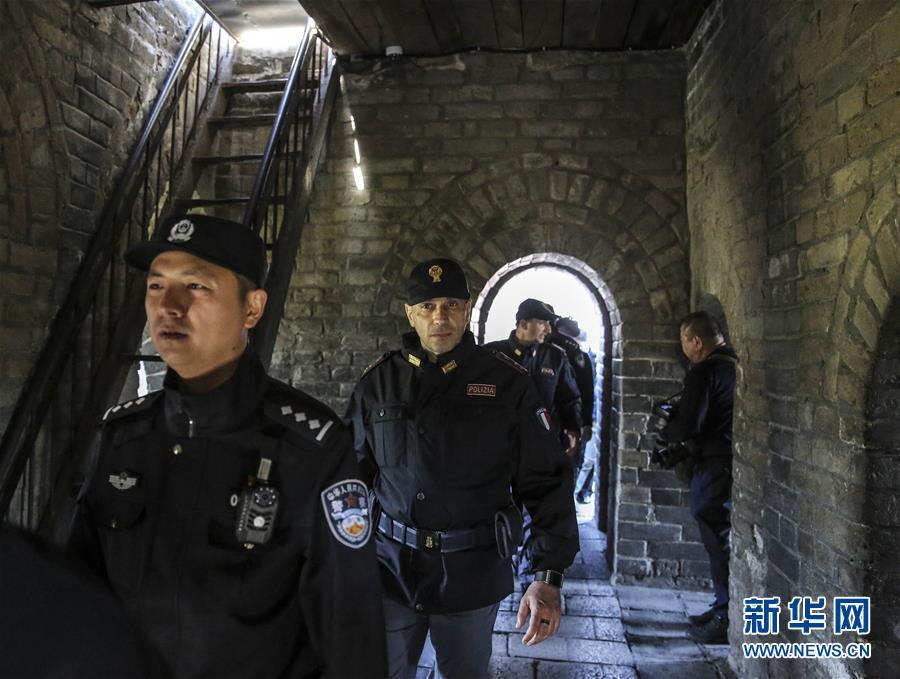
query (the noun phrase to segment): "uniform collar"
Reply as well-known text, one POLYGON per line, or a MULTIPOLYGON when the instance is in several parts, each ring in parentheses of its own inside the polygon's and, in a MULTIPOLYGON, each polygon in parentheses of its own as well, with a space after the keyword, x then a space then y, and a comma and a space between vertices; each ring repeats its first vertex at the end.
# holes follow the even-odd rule
POLYGON ((426 352, 422 347, 418 336, 414 330, 403 334, 401 352, 406 360, 416 367, 426 371, 431 367, 438 368, 446 374, 450 373, 465 361, 477 347, 475 343, 474 336, 470 331, 466 329, 459 344, 449 352, 439 355, 436 363, 431 363, 426 352))
POLYGON ((511 349, 516 360, 521 360, 530 353, 536 352, 538 343, 535 343, 529 346, 520 343, 517 338, 515 329, 510 334, 508 340, 511 349))
POLYGON ((207 436, 213 433, 238 429, 256 410, 268 383, 268 377, 257 355, 249 346, 240 358, 234 374, 225 383, 206 393, 192 393, 186 389, 182 380, 173 370, 169 369, 164 380, 165 402, 165 418, 170 432, 178 436, 193 437, 207 436))

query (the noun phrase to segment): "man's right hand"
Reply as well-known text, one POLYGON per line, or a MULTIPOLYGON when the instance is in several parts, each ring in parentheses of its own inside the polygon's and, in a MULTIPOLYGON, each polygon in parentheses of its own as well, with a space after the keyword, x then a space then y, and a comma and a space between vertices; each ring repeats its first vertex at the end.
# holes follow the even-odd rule
POLYGON ((570 458, 575 456, 579 448, 580 440, 578 430, 567 430, 563 431, 568 439, 569 446, 564 453, 570 458))

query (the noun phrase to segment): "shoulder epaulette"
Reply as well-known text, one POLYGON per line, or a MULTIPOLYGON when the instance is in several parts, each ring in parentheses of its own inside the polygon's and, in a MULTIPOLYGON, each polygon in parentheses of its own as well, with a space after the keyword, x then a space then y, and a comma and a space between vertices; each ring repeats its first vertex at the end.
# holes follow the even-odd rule
POLYGON ((565 355, 567 353, 565 349, 557 344, 553 343, 545 343, 542 345, 551 348, 548 350, 552 351, 554 350, 565 355))
POLYGON ((398 352, 395 350, 386 352, 380 357, 368 365, 364 370, 361 376, 362 377, 369 373, 369 372, 389 358, 389 357, 398 352))
POLYGON ((499 360, 503 363, 512 368, 513 368, 522 374, 527 376, 529 374, 526 368, 521 365, 501 351, 497 350, 491 350, 490 352, 492 356, 499 360))
POLYGON ((108 422, 129 416, 147 410, 159 397, 164 392, 160 390, 151 393, 145 396, 134 399, 115 405, 108 409, 102 417, 102 422, 108 422))
POLYGON ((271 420, 300 435, 305 439, 319 445, 324 445, 329 436, 339 427, 339 418, 330 408, 308 395, 283 383, 273 380, 264 397, 263 413, 271 420))

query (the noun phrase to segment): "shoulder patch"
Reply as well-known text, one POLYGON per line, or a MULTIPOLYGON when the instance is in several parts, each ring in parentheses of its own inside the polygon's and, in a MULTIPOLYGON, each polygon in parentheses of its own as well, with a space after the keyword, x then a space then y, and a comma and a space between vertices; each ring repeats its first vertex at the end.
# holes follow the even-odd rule
POLYGON ((501 351, 497 350, 491 350, 491 354, 492 356, 508 366, 515 369, 520 373, 527 376, 529 374, 526 368, 521 365, 501 351))
POLYGON ((357 479, 346 479, 331 485, 320 494, 326 521, 334 538, 343 545, 355 549, 363 547, 371 534, 372 524, 368 506, 368 490, 365 484, 357 479))
POLYGON ((264 398, 263 413, 271 420, 300 435, 304 438, 319 445, 324 445, 329 436, 339 425, 338 417, 326 406, 313 398, 297 390, 272 380, 276 388, 270 388, 264 398))
POLYGON ((118 404, 109 408, 101 418, 104 423, 122 418, 147 410, 159 397, 164 392, 160 390, 138 398, 118 404))
POLYGON ((382 356, 371 363, 365 368, 361 376, 362 377, 364 376, 391 356, 398 352, 394 351, 388 351, 390 352, 385 352, 382 356))

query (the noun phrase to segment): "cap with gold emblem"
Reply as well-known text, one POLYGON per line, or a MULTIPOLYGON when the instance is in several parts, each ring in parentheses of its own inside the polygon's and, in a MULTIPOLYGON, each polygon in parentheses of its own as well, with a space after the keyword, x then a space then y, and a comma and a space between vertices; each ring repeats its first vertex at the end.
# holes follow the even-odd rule
POLYGON ((241 274, 261 288, 265 277, 266 263, 265 246, 260 238, 248 227, 240 223, 208 215, 191 214, 171 216, 158 227, 152 240, 131 247, 125 254, 126 262, 144 271, 148 271, 153 260, 161 253, 173 250, 183 251, 241 274))
POLYGON ((412 270, 409 276, 407 288, 407 303, 413 305, 430 299, 446 297, 458 299, 471 299, 466 278, 461 266, 454 260, 446 258, 433 258, 419 263, 412 270))

